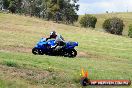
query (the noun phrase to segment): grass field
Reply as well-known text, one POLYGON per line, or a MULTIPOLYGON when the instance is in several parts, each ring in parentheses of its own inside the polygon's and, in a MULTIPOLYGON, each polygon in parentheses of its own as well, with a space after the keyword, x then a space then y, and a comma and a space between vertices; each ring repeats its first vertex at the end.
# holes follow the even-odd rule
MULTIPOLYGON (((89 29, 71 26, 45 21, 40 19, 9 14, 4 14, 0 13, 0 88, 80 88, 81 69, 83 68, 89 72, 89 78, 92 79, 128 79, 132 80, 132 39, 125 37, 113 35, 89 29), (54 29, 59 33, 62 34, 66 41, 75 41, 79 42, 79 46, 76 48, 78 52, 78 56, 75 58, 69 58, 49 56, 36 56, 31 53, 32 49, 36 43, 41 37, 45 37, 49 35, 49 32, 54 29)), ((86 88, 103 88, 98 86, 89 86, 86 88)), ((121 88, 131 88, 132 86, 127 87, 118 87, 121 88)), ((128 18, 125 14, 124 17, 128 18)), ((102 19, 104 18, 100 16, 102 19)), ((111 88, 111 86, 107 87, 111 88)))

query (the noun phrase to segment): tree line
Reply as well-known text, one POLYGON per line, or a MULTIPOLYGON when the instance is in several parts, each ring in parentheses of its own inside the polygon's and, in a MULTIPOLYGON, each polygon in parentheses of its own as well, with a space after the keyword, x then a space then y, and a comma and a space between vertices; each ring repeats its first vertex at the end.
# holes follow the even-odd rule
POLYGON ((65 22, 67 24, 72 24, 79 19, 78 18, 77 12, 79 9, 79 5, 76 3, 80 0, 0 0, 0 4, 3 6, 0 8, 5 9, 9 10, 12 13, 22 14, 26 15, 33 16, 49 20, 53 20, 57 22, 65 22))

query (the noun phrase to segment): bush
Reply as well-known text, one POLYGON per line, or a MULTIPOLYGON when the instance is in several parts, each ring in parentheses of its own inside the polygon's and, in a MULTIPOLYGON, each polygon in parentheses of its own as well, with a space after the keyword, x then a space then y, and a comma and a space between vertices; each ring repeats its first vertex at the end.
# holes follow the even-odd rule
POLYGON ((106 19, 103 24, 103 27, 105 31, 109 33, 118 35, 122 35, 124 25, 123 20, 119 19, 121 18, 114 17, 112 18, 106 19))
POLYGON ((131 38, 132 38, 132 25, 129 26, 128 36, 131 38))
POLYGON ((13 61, 3 61, 3 65, 5 65, 11 67, 19 67, 19 65, 13 61))
POLYGON ((87 15, 83 16, 79 22, 82 27, 90 27, 95 28, 96 22, 97 22, 97 18, 91 15, 85 14, 87 15))

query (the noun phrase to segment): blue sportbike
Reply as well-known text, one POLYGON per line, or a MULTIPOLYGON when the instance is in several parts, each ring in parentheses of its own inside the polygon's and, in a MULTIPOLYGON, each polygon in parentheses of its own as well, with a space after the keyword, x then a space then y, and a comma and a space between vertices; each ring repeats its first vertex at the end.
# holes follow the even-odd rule
POLYGON ((55 42, 55 40, 54 39, 50 40, 47 40, 46 42, 46 38, 41 38, 40 40, 32 50, 32 53, 35 55, 45 55, 43 54, 47 55, 58 56, 70 57, 74 58, 72 57, 76 57, 77 53, 77 51, 75 49, 76 46, 78 46, 78 42, 65 42, 63 46, 59 49, 53 48, 52 47, 56 45, 55 42))

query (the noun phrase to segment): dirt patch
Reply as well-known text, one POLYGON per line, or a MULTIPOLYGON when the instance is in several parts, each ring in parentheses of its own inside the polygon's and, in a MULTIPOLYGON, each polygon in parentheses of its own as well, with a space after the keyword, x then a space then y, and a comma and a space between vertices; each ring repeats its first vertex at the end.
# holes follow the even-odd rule
POLYGON ((81 58, 85 58, 99 60, 114 60, 112 59, 116 60, 121 59, 117 57, 106 55, 105 55, 94 53, 82 51, 80 53, 79 51, 77 57, 81 58))
POLYGON ((78 52, 77 58, 78 57, 87 57, 88 54, 85 52, 78 52))
POLYGON ((1 52, 2 50, 11 51, 18 52, 27 53, 31 53, 32 52, 32 48, 29 48, 21 46, 13 46, 9 45, 11 46, 1 47, 0 48, 1 52))
POLYGON ((90 58, 99 58, 100 56, 99 55, 88 52, 81 51, 80 53, 79 51, 77 57, 81 57, 90 58))

